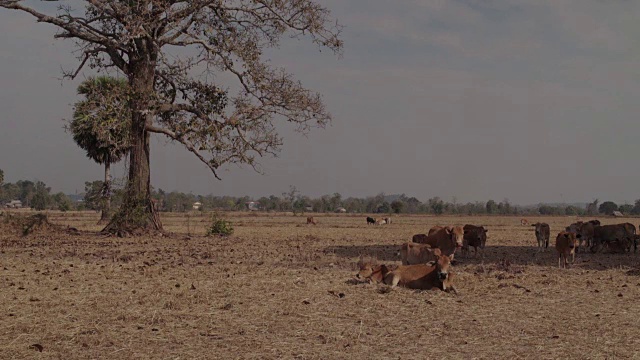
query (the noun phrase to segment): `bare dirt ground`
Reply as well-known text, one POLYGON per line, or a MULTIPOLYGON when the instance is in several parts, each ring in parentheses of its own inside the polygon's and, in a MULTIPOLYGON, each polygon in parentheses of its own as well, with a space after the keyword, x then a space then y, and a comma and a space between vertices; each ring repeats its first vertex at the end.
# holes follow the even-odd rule
MULTIPOLYGON (((90 233, 75 235, 49 228, 24 237, 0 221, 0 358, 33 359, 369 359, 508 359, 528 358, 615 359, 640 357, 640 331, 637 319, 640 309, 640 254, 578 254, 575 265, 565 270, 558 269, 554 248, 538 254, 532 226, 522 226, 518 217, 448 217, 398 216, 390 225, 366 226, 365 216, 317 216, 318 226, 306 226, 305 218, 270 214, 231 214, 224 215, 234 223, 236 234, 227 238, 203 238, 209 215, 163 215, 166 230, 177 233, 174 237, 113 239, 90 233), (383 286, 358 282, 353 277, 359 255, 369 255, 388 263, 399 263, 396 250, 415 233, 425 233, 433 224, 484 224, 489 230, 485 259, 456 258, 458 296, 438 291, 416 291, 399 288, 386 293, 383 286)), ((50 213, 52 223, 97 231, 97 213, 50 213)), ((576 217, 528 218, 550 223, 553 237, 576 217)), ((639 225, 640 219, 600 219, 605 223, 629 222, 639 225)))

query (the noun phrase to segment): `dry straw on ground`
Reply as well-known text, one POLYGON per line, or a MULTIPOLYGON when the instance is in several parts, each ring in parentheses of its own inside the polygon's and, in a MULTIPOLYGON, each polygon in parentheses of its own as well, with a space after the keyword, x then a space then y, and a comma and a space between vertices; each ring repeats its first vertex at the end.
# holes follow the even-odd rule
MULTIPOLYGON (((2 229, 0 233, 0 358, 84 359, 89 358, 147 359, 383 359, 394 358, 455 359, 574 358, 579 359, 638 358, 640 341, 636 318, 640 308, 639 254, 578 254, 574 267, 559 270, 554 250, 537 254, 532 228, 511 217, 446 217, 398 216, 390 226, 367 226, 364 216, 324 215, 317 226, 306 226, 306 218, 266 214, 225 214, 237 230, 231 238, 203 237, 209 215, 184 217, 167 213, 162 220, 168 230, 182 235, 158 238, 112 238, 86 232, 98 230, 96 213, 51 213, 48 220, 64 229, 69 225, 81 230, 77 236, 64 231, 41 231, 28 237, 2 229), (485 260, 456 258, 458 296, 437 291, 390 290, 353 279, 360 256, 371 256, 384 263, 398 264, 398 245, 435 224, 485 224, 489 230, 485 260)), ((554 234, 573 221, 574 217, 540 218, 550 224, 554 234)), ((639 225, 637 219, 602 219, 607 223, 626 221, 639 225)))

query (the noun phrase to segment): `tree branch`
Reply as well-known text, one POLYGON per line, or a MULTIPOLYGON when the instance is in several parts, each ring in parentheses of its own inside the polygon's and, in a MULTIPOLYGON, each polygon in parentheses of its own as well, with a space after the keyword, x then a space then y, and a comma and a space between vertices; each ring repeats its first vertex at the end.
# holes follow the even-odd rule
POLYGON ((209 167, 216 179, 221 180, 216 171, 217 167, 217 164, 213 164, 205 159, 192 144, 185 140, 180 136, 174 132, 164 128, 157 127, 150 125, 146 125, 146 131, 154 133, 163 134, 172 139, 179 142, 185 146, 188 150, 197 156, 199 160, 209 167))

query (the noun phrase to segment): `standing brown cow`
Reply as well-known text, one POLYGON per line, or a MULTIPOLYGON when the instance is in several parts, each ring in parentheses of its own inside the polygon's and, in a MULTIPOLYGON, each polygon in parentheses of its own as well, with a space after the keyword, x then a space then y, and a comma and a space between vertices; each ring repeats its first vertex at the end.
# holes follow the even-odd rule
POLYGON ((535 233, 538 244, 538 251, 544 251, 544 249, 548 248, 550 236, 550 226, 545 223, 538 223, 532 224, 531 226, 535 227, 535 233))
POLYGON ((461 251, 463 256, 467 257, 469 252, 469 246, 474 247, 474 257, 477 257, 478 253, 478 248, 480 248, 482 257, 484 257, 484 250, 487 238, 486 234, 488 230, 487 230, 482 226, 478 226, 466 224, 463 228, 464 232, 463 245, 461 251))
POLYGON ((580 248, 584 244, 589 247, 592 245, 594 233, 594 224, 591 222, 585 222, 579 221, 572 224, 565 229, 565 231, 570 232, 581 235, 579 240, 580 248))
POLYGON ((428 244, 434 248, 439 248, 442 252, 443 255, 450 256, 454 254, 456 250, 463 246, 464 231, 461 226, 449 226, 442 228, 440 226, 438 230, 430 229, 430 235, 418 234, 413 237, 413 242, 428 244))
POLYGON ((578 245, 579 233, 577 236, 575 233, 563 231, 558 234, 556 240, 556 249, 558 252, 558 264, 559 268, 566 268, 568 261, 567 259, 570 254, 572 258, 571 264, 573 264, 575 260, 575 250, 578 245))

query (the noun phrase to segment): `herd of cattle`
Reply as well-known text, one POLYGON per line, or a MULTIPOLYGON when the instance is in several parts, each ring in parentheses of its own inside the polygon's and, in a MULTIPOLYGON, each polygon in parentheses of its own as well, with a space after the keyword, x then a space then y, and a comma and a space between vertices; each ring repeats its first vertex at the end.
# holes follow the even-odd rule
MULTIPOLYGON (((378 218, 366 217, 367 225, 378 225, 391 224, 391 219, 390 217, 378 218)), ((307 224, 316 225, 317 225, 317 221, 315 220, 313 216, 309 216, 308 218, 307 216, 307 224)))
MULTIPOLYGON (((463 257, 469 257, 470 246, 474 248, 474 257, 478 257, 478 249, 483 257, 487 238, 487 228, 469 224, 462 226, 435 226, 426 234, 415 234, 411 241, 401 245, 399 253, 403 265, 395 266, 388 266, 371 260, 367 261, 361 260, 358 265, 360 270, 356 277, 374 282, 384 283, 393 287, 400 285, 408 288, 426 290, 435 288, 440 290, 457 292, 453 284, 452 262, 458 249, 463 257)), ((602 225, 597 219, 586 222, 580 221, 572 224, 557 235, 555 245, 558 255, 558 267, 567 268, 569 255, 573 264, 576 254, 582 246, 586 246, 593 254, 607 247, 611 252, 618 253, 630 252, 632 247, 636 253, 640 238, 634 225, 629 223, 610 225, 602 225)), ((524 218, 520 224, 534 226, 539 251, 543 251, 549 247, 550 235, 550 226, 545 223, 530 224, 524 218)), ((367 224, 378 223, 376 219, 367 217, 367 224)))

